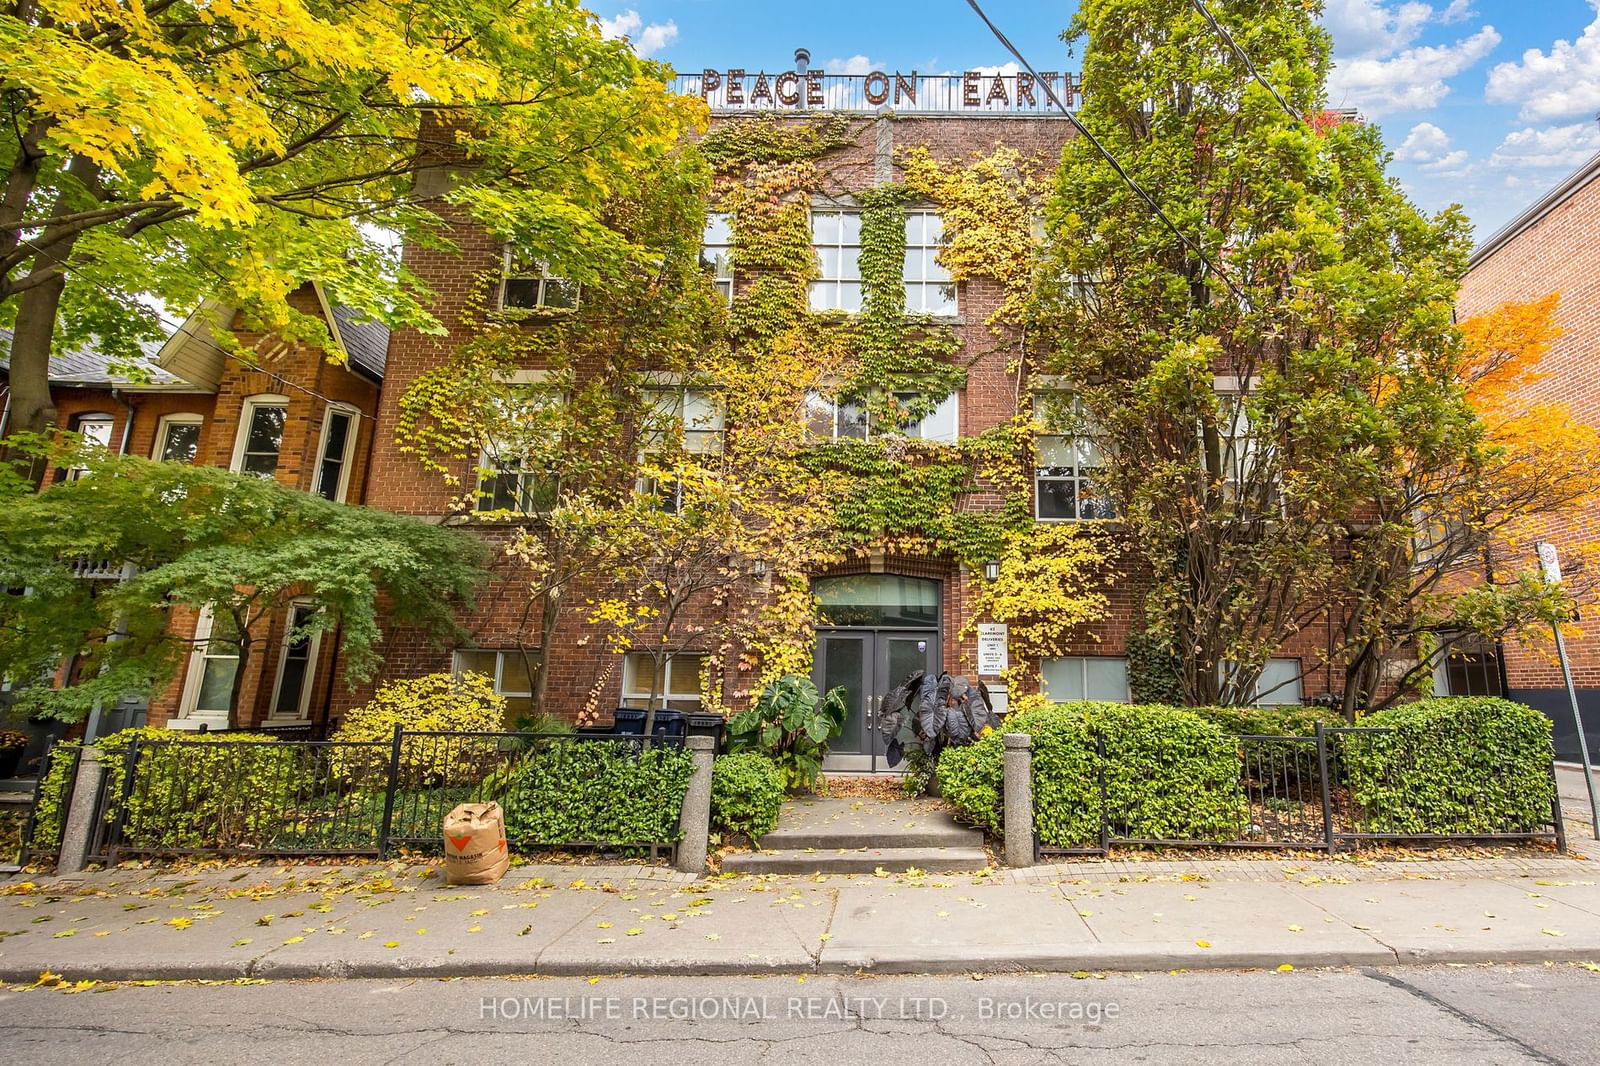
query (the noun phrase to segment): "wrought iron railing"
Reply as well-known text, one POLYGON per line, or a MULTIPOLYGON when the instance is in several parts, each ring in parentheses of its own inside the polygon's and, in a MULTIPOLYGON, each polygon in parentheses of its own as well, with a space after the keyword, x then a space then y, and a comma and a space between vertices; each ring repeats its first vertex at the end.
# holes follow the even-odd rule
POLYGON ((1042 70, 1037 78, 1026 73, 1002 74, 973 72, 930 74, 873 71, 865 75, 728 70, 679 75, 672 85, 677 93, 703 98, 715 113, 835 111, 873 113, 885 108, 898 113, 1060 115, 1050 97, 1051 91, 1066 107, 1075 108, 1082 98, 1083 85, 1077 74, 1042 70))

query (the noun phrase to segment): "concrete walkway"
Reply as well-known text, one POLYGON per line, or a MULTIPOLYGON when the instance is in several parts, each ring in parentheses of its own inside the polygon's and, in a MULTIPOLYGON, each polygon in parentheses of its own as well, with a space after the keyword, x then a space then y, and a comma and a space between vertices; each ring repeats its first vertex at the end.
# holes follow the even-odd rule
POLYGON ((430 867, 226 867, 195 874, 119 870, 79 878, 0 882, 0 980, 30 982, 42 971, 98 980, 512 975, 1060 972, 1498 961, 1600 961, 1600 862, 1555 857, 1529 862, 1389 863, 1383 877, 1344 876, 1372 869, 1355 862, 1240 862, 1215 864, 1217 876, 1152 870, 1105 882, 1028 870, 1028 876, 960 875, 833 877, 731 876, 695 881, 669 871, 640 867, 521 867, 495 887, 448 888, 430 867), (1254 876, 1228 879, 1231 867, 1248 867, 1254 876))

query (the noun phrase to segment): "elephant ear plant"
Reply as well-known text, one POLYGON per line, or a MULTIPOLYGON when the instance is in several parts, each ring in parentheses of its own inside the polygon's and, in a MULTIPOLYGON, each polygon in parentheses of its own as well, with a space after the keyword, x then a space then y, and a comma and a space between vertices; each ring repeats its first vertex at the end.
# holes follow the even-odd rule
POLYGON ((836 688, 821 696, 811 680, 802 676, 792 675, 777 679, 765 688, 751 708, 731 717, 728 726, 731 752, 756 751, 770 756, 782 772, 786 786, 792 791, 815 788, 829 741, 842 733, 848 711, 842 688, 836 688))

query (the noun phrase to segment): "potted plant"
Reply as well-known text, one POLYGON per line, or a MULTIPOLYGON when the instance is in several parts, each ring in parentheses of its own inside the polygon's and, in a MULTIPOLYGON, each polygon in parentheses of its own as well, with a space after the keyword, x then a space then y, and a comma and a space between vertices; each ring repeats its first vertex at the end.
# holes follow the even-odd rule
POLYGON ((14 730, 0 729, 0 779, 15 777, 24 751, 28 742, 27 734, 14 730))

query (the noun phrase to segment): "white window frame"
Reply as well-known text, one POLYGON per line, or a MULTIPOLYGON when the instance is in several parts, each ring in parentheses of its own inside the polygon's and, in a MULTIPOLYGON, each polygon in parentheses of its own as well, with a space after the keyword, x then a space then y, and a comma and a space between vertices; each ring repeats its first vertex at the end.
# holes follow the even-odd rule
POLYGON ((735 277, 732 256, 733 245, 732 226, 732 213, 723 211, 714 211, 708 213, 702 241, 702 264, 711 272, 715 286, 722 295, 728 307, 733 304, 735 277), (724 232, 713 234, 713 227, 721 226, 724 232), (714 241, 712 236, 725 236, 726 240, 714 241))
MULTIPOLYGON (((258 394, 245 399, 241 407, 241 415, 229 469, 235 473, 244 473, 243 465, 249 433, 257 410, 265 408, 280 408, 285 410, 284 436, 287 436, 288 429, 287 410, 289 406, 289 397, 279 394, 258 394)), ((277 461, 272 477, 276 477, 277 469, 281 465, 285 441, 280 438, 277 461)))
MULTIPOLYGON (((932 443, 953 444, 960 438, 960 390, 954 390, 945 396, 932 411, 906 426, 884 429, 875 425, 865 405, 855 400, 844 400, 825 391, 816 389, 806 391, 804 416, 807 429, 818 439, 870 440, 881 436, 898 436, 932 443), (862 435, 840 435, 840 414, 843 409, 853 409, 861 413, 862 435), (824 435, 811 425, 814 420, 820 421, 825 411, 830 431, 824 435)), ((927 394, 906 391, 894 393, 897 402, 927 394)))
POLYGON ((320 646, 321 631, 312 635, 306 640, 307 663, 298 706, 294 715, 279 713, 278 707, 294 630, 295 615, 302 610, 316 611, 317 607, 314 601, 307 599, 291 600, 287 608, 285 630, 280 646, 271 699, 267 711, 268 721, 305 721, 309 719, 310 700, 315 683, 320 646))
MULTIPOLYGON (((504 688, 504 668, 507 658, 513 656, 520 659, 523 653, 517 649, 477 648, 459 648, 452 655, 452 671, 455 676, 460 676, 469 671, 461 664, 464 655, 495 655, 495 666, 492 681, 495 692, 506 698, 532 699, 535 680, 530 676, 528 691, 511 691, 504 688)), ((531 655, 537 649, 529 649, 531 655)))
POLYGON ((1270 657, 1265 665, 1278 664, 1290 664, 1295 676, 1293 680, 1274 687, 1268 692, 1261 692, 1262 679, 1258 678, 1251 699, 1251 705, 1259 707, 1304 706, 1304 686, 1305 674, 1303 661, 1298 657, 1270 657), (1291 700, 1280 698, 1291 691, 1296 697, 1291 700), (1261 702, 1267 698, 1272 702, 1261 702))
POLYGON ((813 252, 817 257, 819 276, 808 285, 808 305, 812 311, 824 312, 857 313, 861 308, 861 279, 859 261, 862 248, 860 235, 861 215, 858 210, 843 208, 814 208, 810 217, 813 252), (829 216, 839 218, 837 241, 819 242, 817 235, 818 219, 829 216), (830 276, 824 250, 837 253, 838 266, 830 276), (846 217, 854 219, 855 238, 853 242, 845 240, 846 217), (854 285, 856 295, 853 306, 848 306, 843 294, 847 285, 854 285), (847 270, 844 266, 847 253, 854 251, 854 271, 847 270))
MULTIPOLYGON (((695 704, 695 709, 686 713, 698 713, 703 706, 703 690, 697 685, 694 696, 671 694, 671 679, 681 664, 694 662, 697 681, 709 662, 708 653, 684 651, 673 653, 671 659, 663 664, 664 677, 658 697, 657 710, 678 708, 668 708, 668 701, 695 704)), ((654 661, 651 652, 634 650, 624 653, 622 692, 622 705, 647 709, 650 704, 648 685, 641 690, 633 686, 637 679, 637 667, 632 664, 644 662, 647 669, 653 669, 654 661)))
MULTIPOLYGON (((151 456, 153 460, 164 461, 165 446, 168 431, 171 427, 180 425, 200 427, 202 436, 205 419, 203 415, 185 412, 165 415, 158 420, 151 456)), ((199 441, 197 438, 196 454, 193 464, 199 466, 199 441)))
POLYGON ((199 709, 198 703, 206 665, 209 659, 232 659, 235 663, 235 676, 238 669, 239 649, 235 648, 232 655, 210 655, 210 640, 215 621, 214 608, 208 603, 199 612, 189 658, 179 715, 181 720, 226 726, 233 708, 213 709, 199 709))
POLYGON ((840 397, 820 390, 808 390, 805 395, 804 420, 807 430, 819 439, 837 440, 841 439, 866 440, 871 438, 871 427, 866 408, 856 401, 842 401, 840 397), (861 435, 840 435, 840 412, 846 408, 852 408, 860 414, 861 435), (829 423, 829 431, 825 434, 818 432, 812 425, 815 416, 821 416, 825 409, 829 423))
MULTIPOLYGON (((693 382, 659 380, 647 383, 644 388, 648 417, 654 422, 665 422, 676 418, 678 440, 685 455, 712 457, 721 455, 725 447, 726 411, 719 391, 693 382), (709 415, 691 427, 687 420, 691 393, 707 401, 709 415), (668 403, 658 402, 670 396, 668 403)), ((658 497, 670 512, 675 513, 682 506, 682 483, 674 484, 669 495, 652 477, 641 474, 636 481, 636 492, 658 497)), ((638 461, 642 464, 663 451, 670 442, 666 434, 672 430, 645 426, 639 440, 638 461)))
POLYGON ((1059 662, 1074 664, 1078 674, 1079 686, 1084 695, 1082 699, 1086 701, 1128 703, 1132 702, 1131 689, 1127 673, 1128 660, 1126 656, 1080 655, 1067 655, 1065 656, 1048 656, 1041 659, 1040 666, 1041 693, 1047 698, 1061 702, 1067 702, 1066 698, 1058 700, 1049 693, 1045 670, 1046 663, 1059 662), (1122 663, 1124 670, 1124 690, 1121 699, 1100 700, 1089 694, 1088 668, 1090 661, 1109 661, 1122 663))
MULTIPOLYGON (((86 412, 73 418, 74 431, 86 440, 110 453, 111 449, 111 442, 115 432, 115 415, 103 412, 86 412), (84 426, 103 427, 105 440, 98 439, 99 434, 86 433, 84 426)), ((88 467, 76 466, 66 470, 66 480, 76 480, 88 474, 88 467)))
POLYGON ((1034 517, 1038 522, 1057 523, 1103 521, 1115 519, 1115 510, 1110 501, 1096 498, 1092 488, 1095 472, 1103 469, 1103 465, 1088 465, 1081 461, 1094 446, 1087 436, 1050 430, 1041 415, 1041 405, 1053 398, 1069 402, 1077 413, 1082 414, 1082 403, 1072 389, 1060 385, 1033 389, 1033 421, 1038 428, 1035 434, 1033 479, 1034 517), (1066 482, 1074 485, 1074 516, 1043 516, 1041 506, 1044 496, 1040 486, 1046 482, 1066 482), (1062 468, 1043 466, 1041 445, 1047 440, 1056 440, 1071 451, 1074 460, 1070 475, 1047 474, 1043 471, 1062 468), (1107 510, 1108 514, 1083 516, 1085 500, 1097 502, 1107 510))
POLYGON ((503 250, 502 278, 498 287, 498 302, 500 310, 512 312, 534 310, 567 312, 576 310, 581 306, 582 292, 581 285, 564 277, 550 273, 547 263, 540 261, 528 264, 526 271, 518 268, 516 253, 512 245, 506 244, 503 250), (535 304, 529 307, 508 304, 506 300, 508 285, 512 281, 537 281, 535 304), (547 298, 551 282, 572 285, 572 302, 570 306, 548 304, 547 298))
MULTIPOLYGON (((541 513, 549 508, 535 506, 533 487, 542 480, 537 472, 522 470, 526 455, 499 454, 491 440, 480 449, 478 460, 479 476, 472 509, 475 513, 489 513, 506 510, 520 514, 541 513), (492 482, 501 477, 516 478, 515 506, 508 508, 495 507, 492 493, 487 490, 492 482)), ((569 398, 565 391, 557 392, 544 388, 550 380, 549 372, 542 370, 519 370, 500 380, 504 385, 529 387, 541 390, 533 394, 541 405, 565 405, 569 398)), ((559 495, 559 482, 550 486, 553 496, 559 495)))
MULTIPOLYGON (((960 438, 959 390, 955 390, 940 400, 934 409, 910 425, 892 430, 895 434, 932 443, 954 444, 960 438)), ((897 404, 908 398, 913 399, 927 396, 921 393, 901 392, 895 394, 897 404)))
POLYGON ((329 403, 324 412, 310 487, 311 493, 329 499, 320 491, 324 464, 329 457, 327 453, 332 421, 335 415, 342 415, 350 420, 342 454, 339 458, 339 474, 332 502, 344 503, 347 497, 355 448, 360 429, 361 412, 354 406, 344 403, 329 403))
POLYGON ((956 317, 959 313, 957 288, 947 269, 937 261, 939 253, 945 246, 942 215, 929 207, 907 210, 905 219, 906 247, 902 278, 905 296, 905 309, 908 314, 931 315, 937 317, 956 317), (914 234, 918 220, 922 223, 921 233, 925 235, 928 219, 932 219, 938 224, 940 235, 936 243, 930 243, 922 234, 914 234), (948 307, 942 294, 941 289, 948 289, 948 307))

